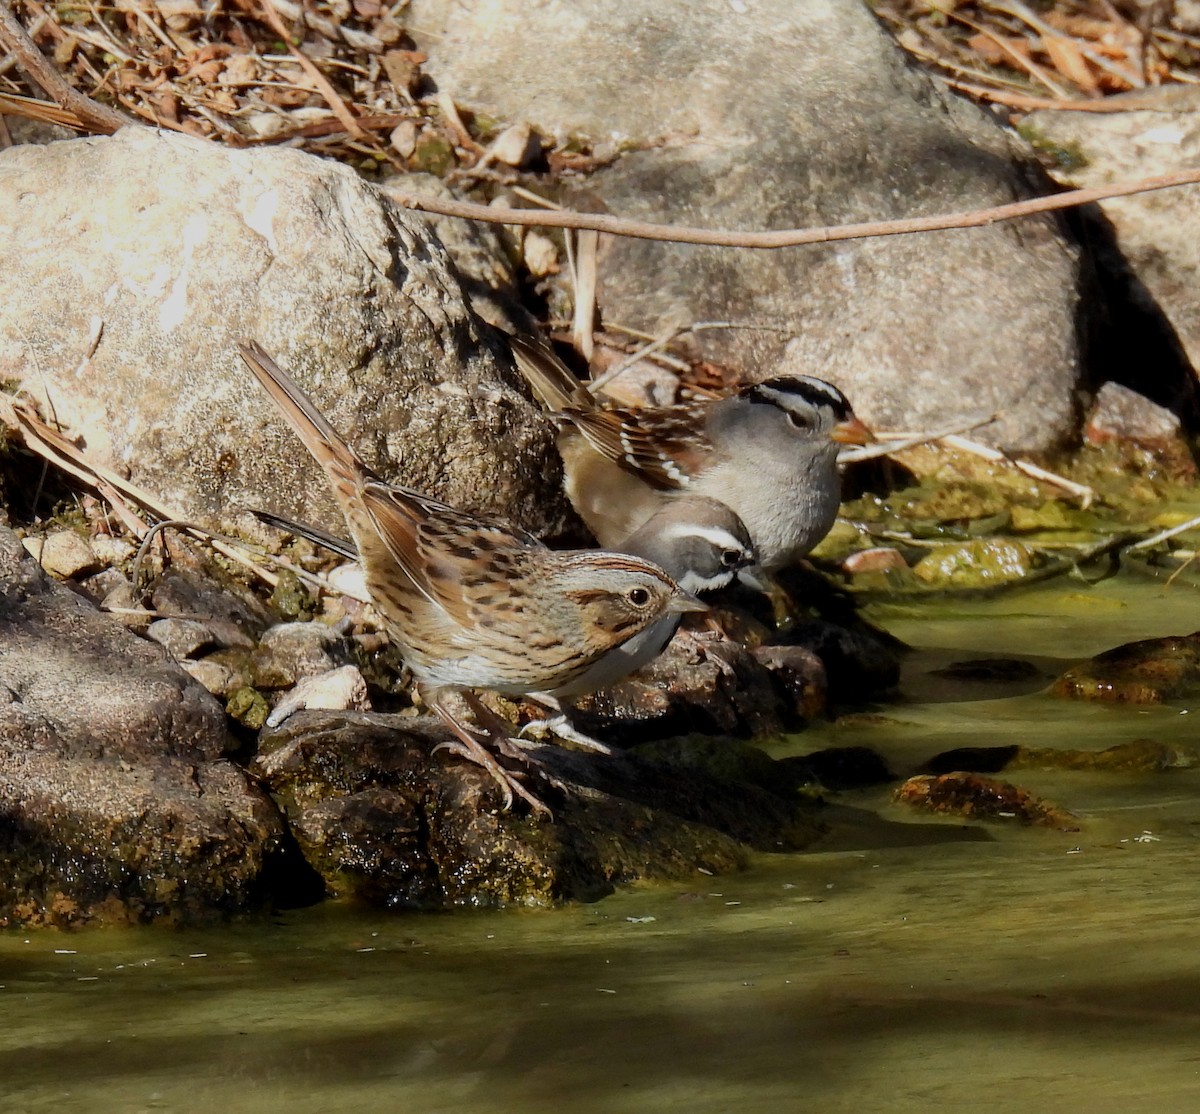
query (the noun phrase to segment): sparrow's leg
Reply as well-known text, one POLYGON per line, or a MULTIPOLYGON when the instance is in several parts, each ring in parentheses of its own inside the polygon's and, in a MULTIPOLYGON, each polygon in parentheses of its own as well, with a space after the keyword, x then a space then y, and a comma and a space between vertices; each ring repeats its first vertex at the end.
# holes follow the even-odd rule
POLYGON ((545 771, 532 754, 511 742, 505 726, 470 693, 458 693, 484 730, 476 731, 465 724, 448 705, 445 691, 426 695, 425 702, 455 734, 456 738, 436 745, 432 750, 449 750, 489 772, 504 795, 504 809, 510 809, 515 797, 519 797, 535 811, 553 817, 550 808, 523 785, 521 779, 497 762, 497 752, 533 770, 559 789, 565 789, 564 785, 545 771))

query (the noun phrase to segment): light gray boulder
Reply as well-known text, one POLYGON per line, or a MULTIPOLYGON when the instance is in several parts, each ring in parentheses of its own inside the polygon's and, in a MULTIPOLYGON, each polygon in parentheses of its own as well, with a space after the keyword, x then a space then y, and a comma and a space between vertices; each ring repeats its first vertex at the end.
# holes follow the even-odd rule
MULTIPOLYGON (((1028 116, 1024 127, 1035 140, 1068 156, 1049 171, 1058 182, 1073 189, 1101 186, 1200 167, 1200 89, 1183 86, 1124 96, 1126 111, 1098 114, 1042 110, 1028 116)), ((1200 184, 1110 199, 1097 204, 1112 227, 1117 247, 1143 290, 1166 316, 1194 371, 1200 368, 1200 184)), ((1134 371, 1152 377, 1155 369, 1148 367, 1134 371)), ((1150 383, 1143 393, 1158 394, 1150 383)))
MULTIPOLYGON (((995 205, 1043 190, 1039 174, 1017 157, 1009 136, 987 113, 943 89, 912 67, 860 0, 781 0, 673 2, 658 0, 413 0, 408 26, 430 58, 423 68, 458 102, 502 122, 526 121, 560 141, 586 139, 599 154, 618 156, 563 199, 631 218, 723 228, 789 228, 935 214, 995 205)), ((1004 417, 983 436, 1008 448, 1035 450, 1051 446, 1075 429, 1074 392, 1081 375, 1077 257, 1052 216, 972 230, 759 252, 608 238, 602 245, 598 297, 607 320, 658 332, 674 324, 715 319, 762 325, 764 329, 705 332, 698 351, 756 378, 787 370, 822 375, 845 389, 863 418, 884 427, 919 428, 1002 409, 1004 417)))
POLYGON ((236 150, 146 128, 128 128, 115 135, 0 151, 0 377, 18 380, 99 462, 123 471, 184 515, 223 526, 248 504, 342 528, 323 478, 242 365, 236 342, 255 338, 313 394, 319 406, 385 476, 431 492, 460 507, 505 514, 533 530, 557 529, 566 508, 552 479, 558 466, 548 426, 521 390, 506 349, 468 307, 448 256, 419 215, 403 212, 347 167, 292 150, 236 150))

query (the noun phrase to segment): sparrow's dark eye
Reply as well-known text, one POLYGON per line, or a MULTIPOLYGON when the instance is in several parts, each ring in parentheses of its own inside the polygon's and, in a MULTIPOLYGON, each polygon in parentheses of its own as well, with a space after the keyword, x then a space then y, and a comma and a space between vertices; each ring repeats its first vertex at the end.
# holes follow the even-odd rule
POLYGON ((630 590, 627 597, 632 604, 637 607, 643 607, 649 602, 651 597, 648 589, 641 587, 637 587, 630 590))
POLYGON ((722 565, 727 568, 736 568, 742 563, 743 555, 741 551, 733 549, 727 549, 722 553, 721 558, 722 565))
POLYGON ((789 424, 794 428, 801 431, 807 431, 813 428, 811 416, 788 410, 786 414, 789 424))

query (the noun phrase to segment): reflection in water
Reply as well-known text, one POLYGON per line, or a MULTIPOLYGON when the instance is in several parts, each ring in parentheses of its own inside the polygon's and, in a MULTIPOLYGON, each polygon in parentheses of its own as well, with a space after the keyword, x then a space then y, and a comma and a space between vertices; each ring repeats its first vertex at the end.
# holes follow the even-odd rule
MULTIPOLYGON (((416 1111, 856 1111, 1200 1110, 1200 965, 1195 958, 1200 771, 1178 770, 1154 775, 1021 771, 1020 781, 1087 817, 1075 833, 921 823, 888 803, 888 788, 843 795, 829 841, 816 854, 764 856, 744 875, 624 891, 593 905, 545 911, 414 917, 321 907, 211 932, 146 930, 0 935, 0 1109, 7 1111, 416 1111)), ((1157 586, 1106 584, 1091 617, 1051 588, 921 616, 879 613, 897 634, 923 649, 907 663, 904 702, 848 725, 828 725, 793 739, 794 752, 859 743, 881 750, 900 774, 948 747, 1023 742, 1095 749, 1140 736, 1190 743, 1189 708, 1113 709, 1054 702, 1020 677, 990 689, 936 672, 953 659, 1017 654, 1054 668, 1125 639, 1177 632, 1180 603, 1157 586)))

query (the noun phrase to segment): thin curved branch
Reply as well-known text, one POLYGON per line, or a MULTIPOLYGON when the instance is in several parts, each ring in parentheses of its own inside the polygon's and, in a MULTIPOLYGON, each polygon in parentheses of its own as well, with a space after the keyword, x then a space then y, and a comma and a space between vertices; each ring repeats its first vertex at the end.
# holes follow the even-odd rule
POLYGON ((768 249, 979 226, 1087 204, 1111 198, 1200 183, 1200 169, 1191 169, 1112 185, 1070 191, 968 212, 837 226, 761 231, 718 230, 627 220, 609 215, 561 210, 536 210, 516 209, 424 196, 392 197, 409 209, 500 224, 596 230, 618 236, 701 245, 768 249))

